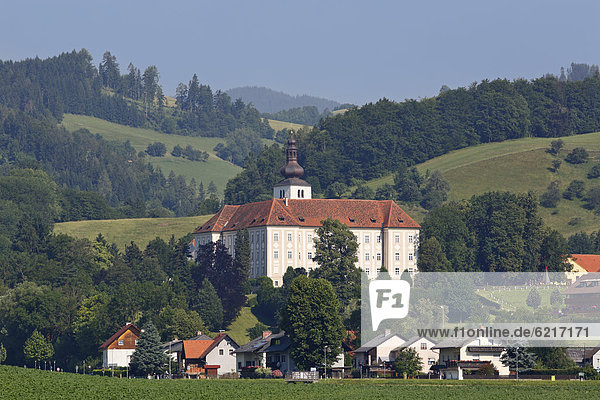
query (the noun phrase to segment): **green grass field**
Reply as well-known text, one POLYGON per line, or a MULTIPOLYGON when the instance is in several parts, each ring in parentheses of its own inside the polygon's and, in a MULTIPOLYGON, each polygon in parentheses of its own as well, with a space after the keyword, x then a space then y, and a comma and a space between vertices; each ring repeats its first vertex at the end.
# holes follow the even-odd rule
MULTIPOLYGON (((600 161, 600 132, 560 138, 566 143, 560 155, 561 160, 575 147, 585 147, 590 154, 590 159, 587 163, 574 166, 563 161, 558 173, 551 172, 551 162, 555 157, 545 152, 553 138, 528 138, 497 143, 484 144, 455 151, 428 161, 416 166, 420 172, 440 170, 450 183, 451 189, 449 196, 450 200, 459 200, 493 190, 519 192, 535 191, 539 194, 543 193, 552 180, 558 180, 563 191, 573 179, 583 180, 587 186, 600 185, 600 179, 589 180, 585 176, 593 164, 600 161)), ((581 199, 569 201, 562 199, 556 209, 540 208, 540 213, 548 225, 558 230, 564 235, 570 235, 576 232, 597 230, 600 225, 600 217, 593 212, 583 208, 581 199), (568 225, 573 218, 581 218, 576 225, 568 225)), ((367 182, 369 186, 374 189, 386 183, 393 184, 393 174, 367 182)))
MULTIPOLYGON (((247 329, 254 327, 258 323, 258 319, 256 317, 252 312, 251 307, 243 307, 240 312, 239 316, 227 327, 227 333, 240 345, 247 344, 251 339, 255 339, 248 336, 247 329)), ((249 300, 257 296, 253 294, 247 296, 249 300)))
POLYGON ((221 193, 222 193, 228 180, 240 172, 241 168, 217 157, 213 150, 217 144, 223 142, 223 138, 216 138, 196 137, 164 134, 150 129, 135 128, 109 122, 98 118, 80 115, 65 114, 61 125, 71 132, 83 128, 87 129, 94 134, 99 134, 107 140, 128 141, 138 152, 145 150, 150 143, 161 142, 167 146, 167 154, 163 157, 146 157, 148 161, 155 166, 160 167, 166 177, 171 170, 176 174, 185 176, 188 181, 195 177, 196 182, 203 182, 205 189, 210 181, 214 181, 221 193), (175 145, 185 147, 190 144, 193 148, 209 152, 209 159, 205 162, 190 161, 182 158, 172 157, 170 153, 175 145))
POLYGON ((272 129, 276 131, 276 132, 285 129, 297 131, 300 129, 304 127, 310 127, 309 125, 305 125, 289 122, 267 119, 268 122, 272 129))
POLYGON ((0 366, 0 399, 119 399, 126 398, 147 399, 243 399, 260 400, 329 399, 412 399, 514 399, 591 399, 596 398, 600 385, 599 381, 559 381, 469 380, 461 381, 378 379, 329 380, 311 384, 286 384, 282 379, 264 380, 164 380, 124 379, 43 371, 4 366, 0 366))
POLYGON ((100 232, 106 238, 109 243, 114 243, 122 249, 133 240, 142 250, 146 246, 148 242, 158 237, 167 240, 173 235, 177 239, 191 232, 210 218, 212 216, 195 216, 193 217, 169 218, 151 218, 83 221, 67 222, 55 224, 54 232, 67 234, 79 238, 86 238, 93 240, 100 232))
MULTIPOLYGON (((512 290, 478 290, 477 293, 486 298, 499 304, 503 308, 507 310, 513 311, 519 308, 528 308, 526 301, 531 289, 516 289, 512 290)), ((540 295, 541 299, 540 307, 551 307, 550 298, 552 292, 555 288, 547 287, 536 287, 536 289, 540 295)))

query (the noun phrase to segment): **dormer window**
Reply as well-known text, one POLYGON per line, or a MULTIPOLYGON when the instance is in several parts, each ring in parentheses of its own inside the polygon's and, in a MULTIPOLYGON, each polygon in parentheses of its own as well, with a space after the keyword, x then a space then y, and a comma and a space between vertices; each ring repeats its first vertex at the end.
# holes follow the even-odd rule
POLYGON ((370 218, 370 220, 373 224, 374 223, 376 222, 376 218, 370 218))
POLYGON ((299 221, 304 222, 305 221, 304 217, 298 217, 299 221))
POLYGON ((280 221, 284 221, 285 219, 286 218, 282 216, 278 216, 278 218, 280 221))
POLYGON ((349 218, 351 217, 348 218, 350 222, 354 223, 355 221, 355 219, 353 218, 349 218))

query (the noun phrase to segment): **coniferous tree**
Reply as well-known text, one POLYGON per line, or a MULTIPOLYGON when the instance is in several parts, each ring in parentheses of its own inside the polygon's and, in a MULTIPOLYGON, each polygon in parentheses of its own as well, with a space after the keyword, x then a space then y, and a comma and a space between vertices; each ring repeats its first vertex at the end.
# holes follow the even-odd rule
POLYGON ((215 332, 222 328, 223 322, 223 309, 221 301, 215 289, 208 279, 206 277, 202 282, 198 291, 196 303, 194 307, 204 322, 210 330, 215 332))
POLYGON ((138 344, 131 358, 130 366, 132 373, 137 376, 155 375, 161 373, 164 369, 166 358, 164 351, 163 351, 159 333, 153 323, 150 321, 145 324, 139 339, 138 344))
POLYGON ((541 296, 538 291, 534 288, 532 288, 526 300, 526 304, 534 309, 537 309, 541 304, 541 296))
POLYGON ((6 360, 7 356, 6 350, 3 344, 4 343, 0 343, 0 364, 1 364, 6 360))
POLYGON ((528 351, 522 347, 508 347, 502 355, 500 359, 504 366, 509 366, 510 370, 517 372, 517 380, 519 372, 525 372, 530 370, 535 364, 536 356, 528 351))

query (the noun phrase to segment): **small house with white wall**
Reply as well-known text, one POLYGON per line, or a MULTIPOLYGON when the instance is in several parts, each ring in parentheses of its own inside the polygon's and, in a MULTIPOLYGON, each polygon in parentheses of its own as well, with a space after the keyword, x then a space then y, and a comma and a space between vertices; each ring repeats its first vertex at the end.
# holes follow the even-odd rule
POLYGON ((487 364, 491 364, 499 373, 499 375, 509 375, 509 367, 502 364, 500 360, 502 354, 505 350, 504 346, 494 343, 494 341, 486 338, 478 338, 474 339, 446 339, 432 348, 439 350, 439 355, 440 371, 445 375, 446 379, 463 379, 463 370, 475 371, 487 364))
POLYGON ((236 368, 236 358, 234 351, 240 347, 227 333, 221 331, 214 339, 206 340, 183 340, 182 362, 184 375, 188 377, 204 375, 210 377, 217 377, 227 373, 235 372, 236 368))
POLYGON ((137 343, 141 333, 141 331, 138 327, 131 323, 128 323, 122 327, 98 348, 103 352, 103 368, 107 368, 128 367, 132 356, 137 346, 137 343))
POLYGON ((380 366, 393 360, 393 356, 392 352, 406 342, 400 335, 386 331, 386 332, 375 337, 354 351, 355 356, 356 368, 367 367, 380 366))
POLYGON ((409 348, 415 350, 422 362, 421 373, 429 373, 432 366, 438 363, 439 355, 439 349, 434 349, 435 343, 428 338, 415 336, 416 337, 411 338, 391 352, 391 361, 395 360, 398 354, 402 349, 409 348))

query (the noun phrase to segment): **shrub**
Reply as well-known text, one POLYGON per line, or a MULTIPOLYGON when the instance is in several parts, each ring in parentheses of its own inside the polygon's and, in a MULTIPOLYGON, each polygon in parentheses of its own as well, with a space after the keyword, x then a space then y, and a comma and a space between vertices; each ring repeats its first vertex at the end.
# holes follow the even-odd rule
POLYGON ((600 177, 600 164, 597 164, 593 166, 587 176, 588 179, 592 179, 600 177))
POLYGON ((587 160, 589 156, 588 152, 583 148, 582 147, 578 147, 578 148, 573 149, 567 156, 564 160, 572 164, 578 164, 585 163, 587 160))
POLYGON ((271 376, 274 378, 283 378, 283 373, 279 370, 273 370, 271 376))
POLYGON ((577 180, 573 180, 569 185, 563 194, 563 198, 570 200, 574 198, 574 197, 581 198, 583 197, 585 189, 585 184, 583 181, 577 180))
POLYGON ((166 153, 166 147, 163 143, 159 142, 155 142, 147 146, 146 153, 151 156, 158 157, 163 157, 166 153))
POLYGON ((479 368, 476 372, 477 375, 488 376, 492 376, 498 374, 498 372, 491 363, 490 364, 486 364, 479 368))

